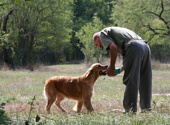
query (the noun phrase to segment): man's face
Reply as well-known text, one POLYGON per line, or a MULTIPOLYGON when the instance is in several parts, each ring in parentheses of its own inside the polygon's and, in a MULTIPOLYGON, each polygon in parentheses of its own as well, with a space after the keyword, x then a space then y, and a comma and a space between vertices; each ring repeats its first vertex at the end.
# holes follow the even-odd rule
POLYGON ((97 37, 94 41, 94 43, 97 47, 102 48, 103 48, 103 45, 100 40, 98 36, 97 37))

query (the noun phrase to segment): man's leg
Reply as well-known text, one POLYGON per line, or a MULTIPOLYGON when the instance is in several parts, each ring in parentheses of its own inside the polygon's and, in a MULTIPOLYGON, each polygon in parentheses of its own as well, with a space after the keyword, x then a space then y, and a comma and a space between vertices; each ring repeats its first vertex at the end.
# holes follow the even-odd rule
POLYGON ((131 45, 126 48, 126 55, 125 55, 123 64, 125 69, 123 80, 123 82, 126 86, 126 88, 124 94, 123 105, 126 113, 127 112, 131 112, 129 111, 136 112, 137 112, 137 104, 138 92, 140 81, 140 73, 141 63, 143 52, 143 50, 142 45, 133 42, 131 45))
POLYGON ((142 62, 141 71, 141 80, 139 89, 140 95, 140 104, 141 112, 144 111, 149 111, 151 110, 151 106, 152 90, 152 77, 151 62, 151 54, 149 46, 146 43, 145 51, 146 53, 142 62))

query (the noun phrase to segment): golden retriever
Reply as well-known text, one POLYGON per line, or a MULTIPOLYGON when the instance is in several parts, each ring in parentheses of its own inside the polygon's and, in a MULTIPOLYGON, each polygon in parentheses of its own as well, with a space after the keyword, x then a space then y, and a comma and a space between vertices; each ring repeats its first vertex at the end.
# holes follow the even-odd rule
POLYGON ((83 104, 84 104, 88 112, 90 112, 94 111, 94 110, 91 103, 91 97, 92 99, 94 85, 96 81, 100 76, 105 75, 106 75, 105 71, 107 68, 107 66, 106 65, 102 65, 98 63, 95 63, 88 69, 84 75, 76 77, 60 76, 56 76, 49 78, 46 82, 44 89, 44 96, 46 97, 47 101, 46 107, 45 108, 48 113, 50 113, 50 109, 53 103, 55 102, 55 104, 62 112, 66 112, 66 111, 60 104, 61 101, 65 98, 67 98, 72 99, 77 101, 76 105, 74 106, 73 110, 79 113, 81 110, 83 104))

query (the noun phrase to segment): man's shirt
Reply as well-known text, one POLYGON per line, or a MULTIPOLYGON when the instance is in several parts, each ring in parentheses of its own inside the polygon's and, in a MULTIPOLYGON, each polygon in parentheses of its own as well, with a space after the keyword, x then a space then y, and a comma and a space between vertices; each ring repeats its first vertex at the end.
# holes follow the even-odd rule
POLYGON ((120 27, 108 27, 104 29, 101 32, 99 37, 105 49, 109 49, 109 45, 112 41, 113 42, 117 45, 118 49, 119 52, 122 53, 124 52, 123 47, 127 42, 128 41, 131 39, 143 39, 134 32, 128 29, 120 27))

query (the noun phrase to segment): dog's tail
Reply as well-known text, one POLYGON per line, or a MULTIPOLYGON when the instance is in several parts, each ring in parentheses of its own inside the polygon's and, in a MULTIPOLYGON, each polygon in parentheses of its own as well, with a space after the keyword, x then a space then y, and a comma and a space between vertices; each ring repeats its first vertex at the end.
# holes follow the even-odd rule
POLYGON ((48 79, 47 81, 46 79, 44 89, 42 94, 43 94, 45 100, 49 99, 48 98, 48 94, 47 96, 46 88, 48 83, 48 79))
POLYGON ((51 86, 50 82, 51 84, 51 80, 47 80, 45 83, 45 84, 43 92, 44 99, 47 100, 53 97, 54 94, 52 92, 54 91, 53 88, 54 90, 53 86, 51 86), (49 92, 49 90, 50 90, 50 91, 49 92))
POLYGON ((46 92, 44 87, 43 93, 44 99, 47 100, 47 97, 46 92))
POLYGON ((46 101, 47 100, 52 99, 56 99, 56 91, 55 87, 53 83, 53 80, 49 79, 50 80, 47 80, 45 85, 44 88, 43 95, 46 101))

